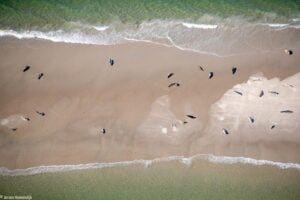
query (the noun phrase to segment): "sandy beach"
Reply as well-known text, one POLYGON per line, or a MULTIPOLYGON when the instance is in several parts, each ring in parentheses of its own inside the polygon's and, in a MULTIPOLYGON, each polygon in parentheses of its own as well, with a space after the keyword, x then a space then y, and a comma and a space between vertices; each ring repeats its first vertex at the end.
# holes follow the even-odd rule
POLYGON ((5 37, 0 40, 0 121, 0 165, 13 169, 42 165, 67 164, 144 159, 176 155, 190 156, 201 153, 209 153, 217 155, 240 156, 286 162, 300 162, 300 128, 299 124, 300 116, 299 92, 300 82, 298 49, 294 49, 295 55, 286 55, 283 50, 261 53, 255 53, 224 57, 211 56, 164 46, 141 42, 105 46, 57 43, 41 40, 21 40, 5 37), (167 87, 172 82, 178 82, 181 86, 167 87), (115 59, 114 65, 110 67, 109 58, 115 59), (233 75, 231 71, 233 66, 237 67, 237 72, 233 75), (31 67, 27 72, 22 71, 27 64, 31 67), (249 116, 255 118, 254 124, 248 121, 249 116), (294 113, 281 113, 282 110, 292 110, 294 113), (208 72, 214 72, 213 78, 208 78, 208 72), (229 132, 228 136, 222 132, 223 127, 229 132), (40 80, 36 77, 41 73, 45 74, 40 80), (38 115, 35 111, 44 112, 45 116, 38 115), (234 90, 241 91, 243 95, 236 94, 234 90), (174 73, 173 77, 167 78, 169 73, 174 73), (261 90, 265 91, 264 95, 259 97, 261 90), (193 115, 195 120, 186 116, 193 115), (278 91, 278 95, 269 92, 278 91), (105 128, 105 135, 100 131, 105 128), (203 67, 204 71, 200 70, 199 66, 203 67))

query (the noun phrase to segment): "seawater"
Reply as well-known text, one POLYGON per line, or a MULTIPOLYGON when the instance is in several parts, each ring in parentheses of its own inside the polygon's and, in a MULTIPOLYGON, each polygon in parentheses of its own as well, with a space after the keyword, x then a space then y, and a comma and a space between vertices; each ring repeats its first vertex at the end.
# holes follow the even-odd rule
POLYGON ((168 162, 157 162, 147 167, 140 165, 119 166, 99 169, 91 169, 39 174, 24 176, 0 176, 0 195, 13 196, 13 195, 24 196, 30 196, 34 199, 165 199, 272 199, 299 199, 300 195, 300 173, 299 169, 282 169, 277 167, 265 165, 259 166, 238 163, 232 164, 226 164, 214 163, 207 160, 197 160, 189 165, 185 165, 175 160, 168 162))
POLYGON ((243 157, 217 156, 212 154, 197 154, 191 157, 177 156, 173 156, 157 158, 150 160, 146 160, 142 159, 126 161, 107 162, 93 163, 80 164, 68 165, 56 165, 42 166, 38 166, 22 169, 8 169, 4 167, 0 167, 0 175, 7 176, 23 176, 40 174, 45 173, 61 172, 77 170, 95 169, 99 169, 117 167, 122 167, 140 165, 146 167, 148 167, 156 163, 160 163, 167 162, 176 161, 184 165, 190 166, 194 162, 199 160, 203 160, 208 161, 213 163, 228 164, 247 164, 252 165, 259 166, 263 165, 276 167, 282 169, 296 169, 300 170, 300 164, 294 163, 286 163, 267 160, 259 160, 251 158, 243 157))
POLYGON ((157 0, 143 1, 138 0, 110 1, 75 1, 41 0, 39 1, 0 1, 0 37, 16 37, 20 39, 29 38, 36 38, 59 42, 107 45, 123 43, 130 41, 144 41, 158 43, 165 45, 174 46, 184 50, 189 50, 221 56, 228 56, 243 53, 250 53, 256 51, 269 51, 287 48, 295 48, 300 46, 300 1, 282 1, 278 0, 256 1, 248 1, 244 0, 238 1, 225 0, 209 1, 187 0, 161 1, 157 0))

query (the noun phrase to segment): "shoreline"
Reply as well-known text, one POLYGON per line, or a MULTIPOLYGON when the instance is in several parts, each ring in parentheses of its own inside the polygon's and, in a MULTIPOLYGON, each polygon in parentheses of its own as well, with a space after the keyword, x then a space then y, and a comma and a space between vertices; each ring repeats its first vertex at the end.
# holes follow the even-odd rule
MULTIPOLYGON (((52 39, 40 37, 21 37, 11 34, 12 35, 8 35, 2 34, 4 35, 0 37, 0 40, 9 40, 13 41, 17 40, 26 41, 36 41, 50 43, 55 43, 63 45, 63 44, 68 45, 79 45, 96 47, 115 46, 131 45, 140 44, 151 45, 160 47, 164 48, 164 47, 172 49, 181 50, 179 51, 187 52, 192 54, 196 54, 210 56, 220 58, 227 58, 239 56, 244 56, 248 55, 257 54, 257 52, 246 52, 223 55, 220 55, 216 53, 209 52, 203 51, 199 51, 194 49, 181 47, 175 44, 170 38, 166 38, 168 41, 168 43, 162 43, 154 41, 141 39, 128 38, 124 38, 125 41, 119 43, 111 44, 102 44, 92 43, 70 42, 61 40, 57 40, 57 41, 52 39)), ((280 48, 272 51, 268 50, 260 50, 260 53, 277 52, 280 50, 284 51, 284 48, 280 48)))
MULTIPOLYGON (((0 120, 16 117, 29 116, 31 120, 28 124, 22 122, 15 133, 5 126, 0 126, 1 166, 13 169, 44 165, 56 165, 84 163, 98 163, 117 162, 121 160, 150 159, 175 155, 188 156, 203 153, 218 155, 250 157, 259 160, 272 160, 285 163, 299 163, 300 159, 297 145, 300 141, 296 134, 298 128, 292 131, 281 129, 282 133, 290 134, 295 140, 290 139, 279 132, 275 136, 262 135, 258 141, 253 141, 248 133, 238 136, 234 131, 225 139, 221 132, 210 127, 217 127, 211 116, 211 107, 235 86, 246 82, 253 75, 262 72, 269 82, 271 78, 278 77, 282 80, 299 72, 297 55, 288 57, 280 50, 269 53, 233 56, 223 58, 178 49, 174 47, 166 47, 140 42, 108 46, 57 43, 41 40, 21 40, 9 38, 0 38, 1 46, 0 87, 3 97, 0 101, 0 120), (186 114, 195 114, 198 120, 192 121, 185 127, 178 125, 179 132, 165 135, 157 132, 160 126, 167 125, 173 121, 183 121, 186 114), (167 89, 170 81, 180 81, 182 85, 178 88, 167 89), (30 64, 33 68, 26 75, 21 72, 22 66, 30 64), (45 118, 38 117, 33 111, 41 108, 46 114, 45 118), (232 77, 230 70, 235 64, 238 68, 238 75, 232 77), (107 62, 110 57, 116 59, 115 68, 111 68, 107 62), (216 75, 212 80, 208 80, 207 75, 208 71, 214 71, 216 75), (37 81, 35 75, 42 72, 46 75, 41 81, 37 81), (108 135, 99 135, 98 129, 107 128, 108 135), (166 77, 171 71, 176 75, 169 81, 166 77), (205 66, 205 72, 199 71, 198 65, 205 66)), ((292 116, 299 117, 298 111, 292 116)), ((299 95, 296 90, 293 95, 299 95)))
POLYGON ((225 57, 254 52, 259 51, 263 53, 268 52, 269 49, 273 49, 298 48, 299 44, 298 34, 300 26, 296 18, 288 20, 290 22, 278 23, 269 21, 249 21, 246 19, 227 19, 219 20, 205 22, 197 21, 191 21, 183 19, 165 19, 163 20, 155 19, 143 21, 138 24, 124 23, 117 21, 112 21, 105 24, 84 24, 80 22, 69 22, 61 25, 60 29, 40 29, 36 27, 25 29, 4 28, 0 30, 0 37, 14 37, 20 39, 42 39, 54 42, 61 42, 77 44, 87 44, 106 45, 123 44, 131 41, 146 42, 167 46, 174 46, 179 49, 214 55, 221 57, 225 57), (229 22, 238 28, 238 29, 228 26, 229 22), (244 37, 240 37, 240 32, 248 36, 244 37), (253 31, 261 33, 253 35, 253 31))
POLYGON ((151 165, 158 163, 176 161, 181 164, 189 167, 191 165, 196 161, 207 161, 211 163, 218 164, 238 164, 258 166, 266 166, 275 167, 283 170, 292 169, 300 170, 300 163, 286 163, 267 160, 258 160, 251 158, 239 157, 221 156, 217 156, 210 154, 200 154, 189 157, 179 156, 175 156, 156 158, 152 160, 145 160, 141 159, 137 160, 123 161, 103 163, 90 163, 70 165, 71 164, 59 165, 54 165, 44 166, 44 165, 21 169, 8 169, 4 167, 0 167, 0 176, 30 176, 39 174, 63 172, 83 170, 98 169, 110 168, 117 167, 124 167, 140 165, 144 166, 146 168, 151 167, 151 165))

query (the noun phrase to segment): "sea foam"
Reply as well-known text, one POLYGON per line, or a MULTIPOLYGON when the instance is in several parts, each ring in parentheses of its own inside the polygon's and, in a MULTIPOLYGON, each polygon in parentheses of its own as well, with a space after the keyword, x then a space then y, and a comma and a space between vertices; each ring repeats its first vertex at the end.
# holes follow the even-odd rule
POLYGON ((284 27, 290 25, 288 24, 281 24, 272 23, 268 24, 265 24, 271 27, 284 27))
POLYGON ((263 25, 268 26, 272 28, 283 29, 291 28, 292 29, 299 29, 300 27, 300 25, 294 24, 289 24, 273 23, 263 23, 260 25, 263 25))
POLYGON ((283 49, 287 47, 292 48, 297 44, 297 38, 300 26, 298 22, 294 22, 290 24, 286 23, 251 23, 246 20, 229 19, 221 21, 213 20, 209 18, 197 23, 193 23, 180 20, 154 20, 141 22, 140 24, 127 24, 119 22, 115 22, 108 24, 84 24, 76 22, 67 23, 58 30, 10 30, 0 30, 0 38, 8 36, 20 39, 40 39, 56 42, 101 45, 112 45, 125 43, 129 41, 139 41, 174 47, 182 50, 224 57, 260 51, 272 51, 275 49, 283 49), (272 42, 273 34, 278 38, 283 38, 286 43, 276 42, 272 42), (261 40, 265 42, 251 45, 247 44, 253 40, 257 41, 261 40), (285 29, 296 29, 287 34, 285 29), (260 34, 256 34, 258 29, 260 34), (288 36, 288 40, 284 39, 288 36))
POLYGON ((192 28, 203 29, 214 29, 218 27, 218 25, 210 24, 199 24, 189 23, 183 22, 182 25, 188 28, 192 28))
POLYGON ((104 31, 108 29, 110 27, 108 26, 93 26, 93 28, 99 31, 104 31))
POLYGON ((70 43, 89 44, 94 44, 94 42, 92 38, 86 37, 84 35, 80 34, 70 34, 60 30, 56 31, 43 32, 39 31, 22 31, 18 32, 13 30, 0 30, 0 37, 9 36, 14 37, 20 39, 40 39, 49 40, 53 42, 61 42, 70 43))
POLYGON ((198 154, 190 157, 178 156, 174 156, 158 158, 151 160, 147 160, 139 159, 141 160, 123 161, 116 162, 98 163, 77 164, 73 165, 56 165, 42 166, 32 167, 24 169, 8 169, 4 167, 0 167, 0 175, 5 176, 23 176, 40 174, 45 173, 63 172, 68 171, 78 170, 95 169, 99 169, 115 167, 123 167, 135 165, 141 165, 145 167, 150 167, 152 164, 164 162, 177 161, 184 165, 189 166, 196 160, 205 160, 213 163, 226 164, 242 164, 255 165, 259 166, 264 165, 276 167, 280 169, 300 169, 300 164, 296 163, 288 163, 278 162, 266 160, 259 160, 251 158, 241 157, 218 156, 210 154, 198 154))

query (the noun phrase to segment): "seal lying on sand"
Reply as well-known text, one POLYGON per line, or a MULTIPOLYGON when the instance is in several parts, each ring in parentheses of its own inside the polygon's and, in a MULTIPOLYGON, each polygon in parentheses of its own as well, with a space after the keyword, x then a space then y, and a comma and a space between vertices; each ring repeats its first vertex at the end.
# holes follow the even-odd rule
POLYGON ((232 68, 232 72, 233 76, 237 71, 237 68, 235 67, 232 68))
POLYGON ((242 96, 243 94, 244 93, 237 91, 233 91, 236 93, 242 96))
POLYGON ((175 86, 179 87, 180 85, 180 84, 176 82, 177 83, 172 83, 168 85, 169 88, 175 86))
POLYGON ((112 67, 114 64, 114 60, 110 58, 109 62, 112 67))
POLYGON ((264 91, 262 89, 261 92, 259 96, 260 97, 262 97, 264 95, 264 91))
POLYGON ((169 79, 170 78, 175 74, 173 73, 169 73, 171 74, 168 74, 167 78, 169 79))
POLYGON ((44 75, 45 74, 41 73, 38 75, 38 79, 40 80, 44 75))
POLYGON ((253 117, 250 116, 249 119, 250 122, 253 123, 255 122, 253 121, 255 121, 253 117))
POLYGON ((185 115, 188 117, 192 119, 195 119, 196 117, 192 115, 185 115))
POLYGON ((275 125, 273 125, 269 128, 274 129, 275 127, 275 125))
POLYGON ((285 49, 284 52, 288 55, 292 55, 293 53, 293 51, 291 50, 285 49))
POLYGON ((42 116, 45 116, 45 113, 43 112, 36 111, 36 113, 42 116))
POLYGON ((23 72, 25 72, 29 70, 30 68, 31 67, 27 65, 26 67, 25 65, 25 69, 24 67, 23 72))
POLYGON ((279 93, 275 91, 270 91, 268 92, 275 95, 279 95, 279 93))
POLYGON ((227 135, 229 134, 228 130, 224 128, 223 128, 222 132, 227 135))
POLYGON ((293 111, 289 110, 284 110, 280 111, 280 113, 293 113, 293 111))

